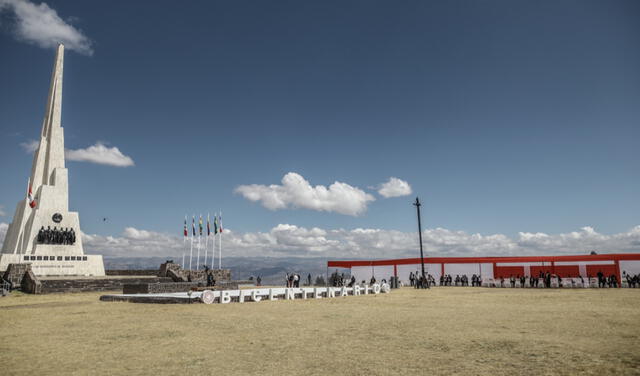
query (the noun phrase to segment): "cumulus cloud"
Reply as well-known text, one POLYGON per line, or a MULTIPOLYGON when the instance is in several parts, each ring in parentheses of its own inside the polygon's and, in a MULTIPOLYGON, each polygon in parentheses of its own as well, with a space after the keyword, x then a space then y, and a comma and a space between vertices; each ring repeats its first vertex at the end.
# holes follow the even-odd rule
MULTIPOLYGON (((96 144, 83 149, 65 149, 65 155, 66 159, 72 161, 85 162, 122 167, 134 166, 135 164, 132 158, 123 154, 117 147, 109 147, 101 142, 96 142, 96 144)), ((39 147, 39 142, 35 140, 28 140, 28 141, 20 143, 20 145, 26 153, 33 154, 39 147)))
POLYGON ((43 48, 51 48, 57 46, 58 43, 63 43, 66 48, 87 55, 93 55, 92 41, 79 30, 61 18, 54 9, 51 8, 45 3, 36 4, 26 0, 0 0, 0 12, 8 12, 11 16, 12 28, 16 39, 31 43, 43 48))
POLYGON ((379 186, 378 193, 385 198, 405 196, 412 194, 412 189, 408 182, 395 177, 390 177, 387 182, 383 183, 379 186))
POLYGON ((67 160, 84 162, 88 162, 119 167, 125 167, 134 166, 134 162, 131 157, 125 155, 116 147, 108 147, 98 141, 96 144, 83 149, 79 149, 73 150, 69 149, 65 150, 65 156, 67 160))
POLYGON ((83 247, 87 253, 101 254, 106 256, 129 257, 136 257, 176 255, 182 252, 182 241, 179 237, 157 232, 142 230, 131 227, 127 227, 120 236, 112 236, 94 235, 82 233, 83 247))
POLYGON ((336 212, 342 214, 356 216, 366 212, 368 202, 376 200, 373 196, 356 187, 337 181, 327 187, 321 185, 313 186, 299 174, 290 171, 282 179, 282 185, 263 185, 255 184, 238 186, 235 191, 247 199, 254 202, 259 201, 265 207, 271 210, 290 208, 301 208, 319 211, 336 212))
MULTIPOLYGON (((225 228, 223 239, 223 257, 250 257, 254 256, 275 257, 315 257, 366 259, 417 257, 419 247, 417 233, 392 230, 358 228, 354 229, 335 229, 307 228, 289 224, 279 224, 268 231, 239 233, 225 228)), ((423 230, 423 242, 427 256, 508 256, 588 254, 592 249, 600 253, 621 253, 640 252, 640 224, 627 231, 610 235, 599 233, 589 226, 573 232, 556 234, 532 233, 521 233, 512 238, 502 234, 475 234, 441 228, 423 230)), ((183 243, 182 236, 127 227, 119 236, 109 236, 82 234, 83 244, 86 252, 120 257, 181 257, 183 252, 189 253, 188 243, 183 243)), ((3 241, 8 227, 7 223, 0 223, 0 245, 3 241)), ((200 255, 204 257, 204 248, 200 255)))

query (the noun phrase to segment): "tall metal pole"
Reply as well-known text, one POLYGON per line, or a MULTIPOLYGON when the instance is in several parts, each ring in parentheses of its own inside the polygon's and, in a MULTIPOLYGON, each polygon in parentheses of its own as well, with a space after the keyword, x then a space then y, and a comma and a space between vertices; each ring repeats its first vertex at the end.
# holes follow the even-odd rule
MULTIPOLYGON (((420 251, 421 261, 421 268, 423 281, 426 281, 425 274, 424 258, 423 253, 422 235, 421 224, 421 219, 420 208, 421 204, 418 197, 416 197, 416 201, 412 204, 416 206, 417 212, 418 221, 419 233, 420 251)), ((428 282, 427 285, 428 287, 428 282)))

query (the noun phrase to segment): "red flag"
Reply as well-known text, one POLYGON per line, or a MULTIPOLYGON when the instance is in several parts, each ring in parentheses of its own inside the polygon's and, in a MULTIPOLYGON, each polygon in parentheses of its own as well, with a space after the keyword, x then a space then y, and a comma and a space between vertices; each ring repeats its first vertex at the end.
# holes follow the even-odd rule
POLYGON ((33 197, 32 190, 31 184, 30 186, 29 184, 28 194, 29 206, 32 208, 36 208, 34 207, 38 204, 37 203, 33 197))

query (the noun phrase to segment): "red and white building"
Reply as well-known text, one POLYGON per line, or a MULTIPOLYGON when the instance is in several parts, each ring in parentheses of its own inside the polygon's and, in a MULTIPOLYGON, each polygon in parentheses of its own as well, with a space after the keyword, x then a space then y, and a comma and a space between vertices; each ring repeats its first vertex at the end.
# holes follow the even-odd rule
MULTIPOLYGON (((640 274, 640 254, 599 254, 595 255, 548 256, 509 257, 424 257, 425 272, 431 274, 438 282, 441 275, 448 274, 453 276, 466 274, 470 278, 473 274, 481 275, 483 279, 491 279, 508 278, 512 275, 538 276, 540 272, 548 272, 563 278, 595 277, 600 271, 607 276, 615 274, 620 282, 623 272, 633 275, 640 274)), ((388 279, 392 276, 397 276, 406 285, 409 281, 409 274, 421 271, 421 258, 410 258, 408 259, 336 261, 328 261, 327 268, 347 268, 357 281, 369 281, 373 275, 377 280, 388 279)))

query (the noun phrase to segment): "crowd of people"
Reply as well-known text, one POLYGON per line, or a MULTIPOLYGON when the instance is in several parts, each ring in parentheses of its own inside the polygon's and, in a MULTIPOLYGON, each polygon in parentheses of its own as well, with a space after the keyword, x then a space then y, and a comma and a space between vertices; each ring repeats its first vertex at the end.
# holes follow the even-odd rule
MULTIPOLYGON (((455 279, 449 274, 440 276, 440 286, 469 286, 469 279, 467 275, 456 275, 455 279)), ((477 287, 481 286, 482 280, 480 275, 473 274, 471 278, 471 287, 477 287)))
POLYGON ((432 275, 427 273, 423 274, 416 271, 416 273, 410 273, 409 279, 410 281, 410 286, 418 289, 421 288, 429 288, 435 284, 435 279, 432 275))
POLYGON ((640 273, 635 275, 627 274, 624 270, 623 273, 622 278, 627 281, 627 284, 629 288, 633 288, 640 287, 640 273))
POLYGON ((296 273, 287 273, 285 277, 286 283, 286 287, 299 287, 300 279, 300 275, 296 273))
POLYGON ((58 229, 55 226, 52 230, 49 225, 46 230, 43 225, 38 233, 37 238, 37 244, 42 244, 73 245, 76 241, 76 235, 73 228, 58 229))
MULTIPOLYGON (((334 287, 343 287, 341 286, 353 287, 356 283, 356 279, 354 275, 349 278, 345 277, 344 273, 339 274, 337 270, 329 276, 329 284, 334 287)), ((372 277, 373 283, 371 284, 375 283, 375 277, 372 277)), ((362 280, 363 284, 366 282, 362 280)))
POLYGON ((598 282, 598 286, 601 287, 618 287, 618 282, 617 278, 615 274, 611 274, 611 275, 607 277, 600 270, 597 274, 598 282))
MULTIPOLYGON (((344 275, 344 273, 340 274, 337 270, 329 276, 329 285, 335 287, 340 287, 344 286, 348 287, 352 287, 358 283, 355 276, 348 277, 344 275)), ((372 285, 379 281, 373 275, 369 281, 363 280, 361 282, 362 286, 367 284, 372 285)), ((379 282, 383 284, 387 283, 387 279, 383 279, 379 282)))
MULTIPOLYGON (((566 287, 562 285, 571 283, 567 287, 574 287, 578 280, 583 287, 589 280, 580 276, 563 278, 549 272, 540 272, 537 276, 511 275, 507 278, 503 277, 487 280, 485 284, 494 287, 531 287, 536 288, 540 286, 547 288, 555 287, 566 287)), ((467 274, 457 275, 445 274, 440 276, 438 285, 434 276, 428 273, 423 274, 418 271, 409 273, 410 286, 416 288, 428 288, 432 286, 463 286, 482 287, 483 279, 481 275, 473 274, 470 279, 467 274)), ((336 270, 329 276, 328 285, 336 287, 346 286, 353 287, 357 282, 355 276, 346 276, 336 270)), ((600 271, 597 273, 598 287, 618 287, 620 282, 615 274, 607 275, 600 271)), ((628 287, 640 287, 640 274, 634 275, 623 272, 622 279, 627 282, 628 287)), ((286 273, 286 287, 299 287, 301 276, 296 273, 286 273)), ((360 283, 372 285, 379 281, 373 275, 369 281, 364 280, 360 283)), ((308 275, 307 285, 311 286, 311 274, 308 275)), ((382 279, 380 283, 387 283, 387 279, 382 279)))
MULTIPOLYGON (((549 272, 540 272, 538 277, 531 276, 511 275, 508 279, 509 286, 513 288, 518 287, 522 288, 527 287, 538 288, 541 282, 543 287, 548 288, 554 287, 552 281, 556 282, 558 287, 575 287, 576 281, 580 280, 579 287, 589 283, 592 277, 585 278, 581 276, 572 277, 572 276, 563 277, 549 272)), ((619 287, 619 282, 617 276, 614 274, 607 276, 601 270, 596 275, 599 288, 612 287, 619 287)), ((496 279, 496 285, 503 288, 507 282, 504 277, 496 279)), ((630 288, 633 286, 630 282, 634 277, 626 278, 630 288)), ((640 281, 640 274, 636 276, 636 281, 640 281)), ((626 275, 626 272, 623 276, 623 279, 626 275)))
MULTIPOLYGON (((287 288, 288 287, 300 287, 301 276, 297 273, 286 273, 285 280, 287 288)), ((310 273, 309 273, 306 280, 306 284, 307 286, 311 286, 311 281, 312 277, 310 273)))

